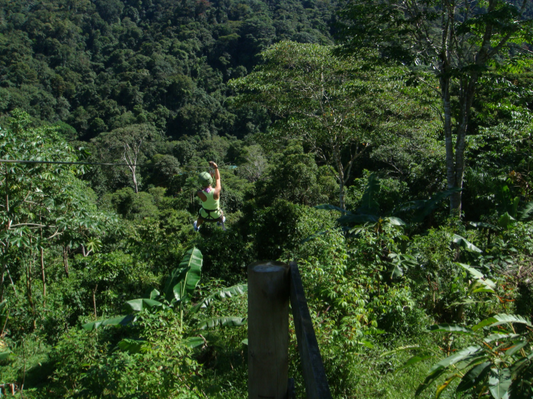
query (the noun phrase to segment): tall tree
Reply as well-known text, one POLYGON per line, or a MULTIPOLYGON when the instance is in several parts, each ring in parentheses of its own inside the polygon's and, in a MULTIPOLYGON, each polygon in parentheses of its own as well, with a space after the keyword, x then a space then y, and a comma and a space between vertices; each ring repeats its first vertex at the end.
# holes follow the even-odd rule
POLYGON ((4 298, 4 288, 7 284, 6 275, 12 284, 16 283, 18 278, 25 280, 26 298, 35 315, 37 305, 32 288, 35 275, 40 275, 43 289, 43 307, 46 294, 46 283, 45 262, 50 252, 62 251, 66 275, 68 275, 68 253, 70 248, 83 250, 96 240, 110 220, 107 215, 98 211, 86 184, 75 176, 81 174, 77 166, 71 164, 76 161, 76 154, 52 127, 33 128, 28 114, 15 110, 0 131, 0 194, 2 201, 0 208, 0 303, 4 298))
POLYGON ((230 82, 240 93, 238 101, 247 104, 257 102, 266 107, 278 121, 271 133, 279 139, 297 139, 316 154, 318 161, 334 167, 339 187, 339 202, 341 208, 345 208, 345 186, 352 176, 352 171, 355 161, 374 144, 383 141, 383 137, 397 130, 396 115, 408 114, 413 105, 405 94, 391 89, 398 83, 390 80, 386 70, 369 72, 362 67, 362 63, 353 57, 343 59, 332 55, 333 47, 313 44, 300 44, 292 42, 282 42, 272 46, 261 54, 264 60, 250 75, 230 82))
POLYGON ((127 167, 135 193, 139 193, 139 171, 138 167, 145 158, 146 153, 152 149, 151 145, 153 140, 161 137, 154 126, 150 124, 136 124, 121 128, 116 129, 111 132, 102 134, 93 140, 100 157, 106 161, 121 163, 127 167))
MULTIPOLYGON (((499 63, 512 63, 520 60, 525 55, 532 56, 525 43, 530 43, 533 37, 532 20, 527 8, 529 0, 492 0, 482 1, 460 0, 353 0, 348 2, 341 16, 344 22, 339 35, 345 40, 342 51, 346 54, 359 53, 366 50, 365 55, 371 62, 390 61, 410 66, 415 74, 420 71, 432 71, 438 82, 433 84, 439 92, 442 105, 442 118, 446 151, 446 171, 448 188, 463 187, 465 164, 466 136, 471 133, 471 116, 480 78, 487 70, 499 63)), ((450 197, 451 213, 461 214, 461 191, 450 197)))

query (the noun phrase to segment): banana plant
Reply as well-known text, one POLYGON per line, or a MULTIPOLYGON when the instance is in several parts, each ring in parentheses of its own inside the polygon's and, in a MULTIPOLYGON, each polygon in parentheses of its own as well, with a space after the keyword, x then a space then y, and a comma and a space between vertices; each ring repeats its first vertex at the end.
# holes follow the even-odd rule
MULTIPOLYGON (((425 379, 416 390, 415 397, 419 395, 443 376, 445 380, 437 386, 435 398, 438 398, 445 389, 456 379, 460 380, 455 389, 456 397, 460 398, 467 394, 471 397, 479 397, 488 393, 493 399, 514 399, 531 398, 533 394, 532 386, 533 368, 533 352, 531 348, 533 325, 530 321, 519 315, 499 314, 488 318, 471 327, 466 327, 457 325, 441 324, 430 327, 430 331, 466 334, 472 336, 475 344, 460 350, 433 365, 425 379), (517 332, 516 324, 525 326, 522 332, 517 332)), ((407 361, 410 365, 425 358, 416 357, 407 361)))
MULTIPOLYGON (((247 284, 238 285, 224 288, 195 304, 192 304, 193 294, 200 280, 203 261, 202 253, 194 246, 185 253, 179 265, 170 275, 164 287, 163 294, 154 288, 149 298, 140 298, 132 300, 126 302, 126 307, 130 310, 129 314, 84 324, 83 328, 89 331, 97 329, 101 326, 130 324, 136 320, 136 314, 144 309, 150 309, 154 310, 171 308, 180 313, 180 325, 183 330, 183 321, 186 314, 195 314, 216 300, 245 294, 247 290, 247 284)), ((239 326, 245 324, 246 318, 231 316, 219 317, 199 320, 196 325, 197 329, 213 328, 219 326, 239 326)), ((187 346, 194 347, 203 344, 204 340, 200 337, 189 337, 183 341, 187 346)), ((129 342, 133 340, 124 340, 118 345, 124 350, 134 350, 138 342, 129 342)))

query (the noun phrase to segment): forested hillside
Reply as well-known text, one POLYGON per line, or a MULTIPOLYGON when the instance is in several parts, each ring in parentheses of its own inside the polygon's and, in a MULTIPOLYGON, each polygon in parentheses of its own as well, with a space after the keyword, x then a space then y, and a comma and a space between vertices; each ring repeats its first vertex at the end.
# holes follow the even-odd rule
POLYGON ((4 113, 15 108, 25 108, 32 116, 51 123, 63 122, 75 129, 64 127, 71 138, 91 139, 102 133, 136 123, 152 123, 168 137, 176 139, 185 134, 205 138, 218 134, 231 134, 241 138, 256 131, 263 124, 262 115, 256 116, 230 109, 224 104, 227 93, 226 83, 228 79, 246 75, 257 62, 258 53, 274 42, 287 39, 305 43, 330 44, 335 4, 329 0, 313 2, 287 1, 282 2, 246 1, 103 1, 4 1, 0 4, 1 14, 0 73, 2 90, 0 112, 4 113))
MULTIPOLYGON (((409 397, 532 398, 533 286, 533 181, 531 175, 533 144, 533 5, 526 0, 450 1, 446 0, 265 1, 255 0, 0 0, 0 395, 29 398, 242 398, 247 396, 246 266, 258 260, 298 262, 332 394, 336 398, 405 398, 409 397), (193 227, 201 207, 199 172, 216 172, 207 162, 214 161, 221 176, 224 226, 205 222, 197 232, 193 227)), ((297 398, 305 395, 292 323, 289 374, 296 379, 297 398)))

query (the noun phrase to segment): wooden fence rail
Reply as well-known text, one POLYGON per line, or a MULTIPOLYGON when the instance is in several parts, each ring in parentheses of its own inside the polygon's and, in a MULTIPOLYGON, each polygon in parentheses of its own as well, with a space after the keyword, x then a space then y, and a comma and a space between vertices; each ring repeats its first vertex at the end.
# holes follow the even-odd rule
POLYGON ((293 315, 306 392, 306 399, 330 399, 331 395, 305 296, 297 264, 293 262, 289 265, 278 262, 258 262, 248 266, 248 399, 286 399, 293 396, 294 384, 288 380, 288 316, 290 300, 293 315))

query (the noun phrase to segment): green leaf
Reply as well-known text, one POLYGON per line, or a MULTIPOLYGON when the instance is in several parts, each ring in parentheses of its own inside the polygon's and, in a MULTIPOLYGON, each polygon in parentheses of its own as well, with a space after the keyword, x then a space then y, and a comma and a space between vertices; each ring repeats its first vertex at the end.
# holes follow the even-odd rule
POLYGON ((390 225, 397 226, 405 226, 406 224, 403 220, 397 217, 388 217, 384 219, 386 219, 389 221, 390 225))
POLYGON ((485 278, 483 274, 476 269, 468 265, 461 263, 455 263, 465 269, 470 275, 476 279, 476 281, 471 288, 472 292, 491 292, 493 293, 496 288, 496 284, 491 280, 485 278))
POLYGON ((193 292, 200 280, 201 276, 201 271, 203 260, 202 254, 195 246, 185 253, 177 269, 175 269, 165 287, 165 293, 167 300, 172 301, 172 296, 179 302, 185 303, 190 301, 193 292))
POLYGON ((364 340, 360 340, 358 343, 370 349, 374 349, 374 346, 370 341, 366 340, 362 339, 364 340))
POLYGON ((529 344, 529 342, 526 338, 522 340, 516 340, 512 342, 512 346, 508 347, 508 348, 505 352, 506 356, 512 356, 515 354, 527 345, 529 344))
POLYGON ((462 248, 464 248, 471 251, 480 253, 483 251, 477 247, 467 240, 461 236, 454 234, 452 240, 453 242, 462 248))
POLYGON ((449 385, 453 380, 459 377, 459 375, 455 374, 453 374, 453 375, 447 378, 443 384, 438 387, 436 393, 435 398, 438 399, 442 393, 449 385))
POLYGON ((247 284, 241 284, 233 286, 224 288, 214 293, 208 297, 204 299, 192 307, 190 311, 194 313, 198 312, 199 309, 204 308, 210 305, 214 300, 219 299, 231 298, 231 297, 243 295, 247 292, 248 288, 247 284))
POLYGON ((506 368, 502 369, 492 369, 489 378, 489 390, 495 399, 509 399, 509 388, 512 382, 510 370, 506 368))
POLYGON ((126 302, 126 305, 128 305, 132 311, 140 311, 144 309, 149 309, 155 307, 164 307, 164 305, 160 302, 152 299, 144 298, 141 298, 132 300, 126 302))
POLYGON ((524 221, 530 218, 533 214, 533 202, 528 202, 530 203, 527 203, 521 214, 520 219, 520 220, 524 221))
POLYGON ((478 279, 480 279, 484 278, 484 275, 476 269, 468 265, 461 263, 455 263, 458 265, 462 267, 463 268, 474 277, 478 279))
POLYGON ((4 352, 0 352, 0 360, 4 360, 7 359, 12 352, 10 351, 6 351, 4 352))
POLYGON ((528 320, 521 316, 517 315, 500 314, 495 316, 488 318, 482 321, 472 328, 473 331, 477 331, 481 328, 490 327, 494 327, 500 325, 509 323, 511 324, 513 323, 524 324, 532 328, 533 326, 528 320))
POLYGON ((507 212, 503 213, 498 220, 498 225, 502 228, 506 229, 515 219, 507 212))
POLYGON ((241 326, 246 324, 247 320, 246 318, 231 316, 227 317, 216 317, 203 320, 199 322, 198 327, 200 329, 212 328, 226 326, 241 326))
POLYGON ((414 356, 412 357, 406 362, 395 371, 397 371, 411 366, 422 361, 429 359, 433 357, 432 355, 426 355, 424 356, 414 356))
POLYGON ((523 357, 518 360, 510 366, 511 376, 514 381, 518 380, 523 379, 525 375, 533 369, 533 362, 531 362, 533 357, 533 353, 530 353, 527 357, 523 357))
POLYGON ((472 334, 473 330, 467 327, 449 324, 447 323, 442 323, 444 324, 433 325, 428 328, 429 331, 436 332, 444 332, 459 333, 472 334))
POLYGON ((391 273, 391 279, 398 278, 402 276, 403 276, 403 269, 399 266, 401 265, 395 264, 391 273))
POLYGON ((487 343, 490 343, 495 341, 498 340, 500 341, 508 339, 513 339, 519 337, 519 335, 517 334, 507 334, 496 332, 496 333, 488 335, 489 336, 485 337, 483 341, 487 343))
POLYGON ((87 323, 81 326, 86 330, 91 331, 96 329, 101 326, 114 325, 126 325, 135 320, 135 315, 127 315, 125 316, 118 316, 113 318, 87 323))
POLYGON ((133 339, 125 338, 118 343, 119 348, 124 351, 128 352, 132 354, 141 352, 147 341, 143 340, 137 340, 133 339))
POLYGON ((183 338, 182 342, 184 345, 190 348, 195 348, 199 346, 202 346, 205 342, 204 338, 200 337, 189 337, 184 339, 183 338))
POLYGON ((483 381, 488 374, 491 369, 492 363, 487 361, 477 365, 469 370, 462 378, 460 383, 456 389, 456 392, 463 392, 473 387, 483 381))
POLYGON ((460 362, 471 360, 476 355, 481 352, 481 348, 474 346, 470 346, 440 361, 433 366, 430 370, 423 383, 420 384, 415 393, 415 397, 419 395, 445 372, 447 371, 450 366, 460 362))
POLYGON ((433 212, 437 205, 445 199, 451 195, 462 190, 461 188, 453 188, 443 192, 436 193, 430 200, 412 201, 403 205, 398 211, 414 211, 413 220, 415 222, 420 222, 433 212))

